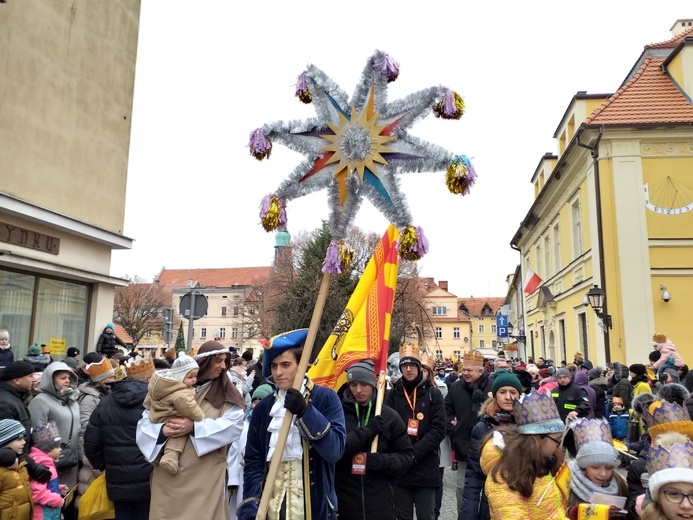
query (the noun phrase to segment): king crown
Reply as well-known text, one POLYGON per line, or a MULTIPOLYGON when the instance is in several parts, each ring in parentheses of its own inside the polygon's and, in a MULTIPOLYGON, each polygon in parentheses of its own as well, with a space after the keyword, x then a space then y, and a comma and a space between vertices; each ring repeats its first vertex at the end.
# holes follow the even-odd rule
POLYGON ((643 411, 643 417, 648 427, 652 427, 660 424, 686 421, 690 421, 690 417, 687 410, 676 403, 670 403, 666 401, 655 401, 643 411))
POLYGON ((477 352, 466 352, 464 355, 463 359, 466 361, 471 361, 475 362, 482 363, 484 359, 482 354, 477 352))
POLYGON ((610 444, 614 443, 608 423, 604 420, 592 419, 594 420, 578 419, 573 424, 573 428, 575 443, 575 449, 578 450, 583 445, 590 442, 599 441, 610 444))
POLYGON ((684 444, 675 443, 668 450, 663 446, 652 446, 649 451, 647 461, 647 469, 650 476, 657 471, 665 469, 682 468, 693 469, 693 444, 688 438, 684 444))
POLYGON ((544 394, 533 391, 525 396, 522 402, 518 400, 513 400, 513 412, 517 426, 521 426, 527 424, 532 424, 549 421, 555 419, 561 419, 553 399, 550 394, 544 394))
POLYGON ((144 358, 137 356, 134 360, 130 361, 126 361, 126 370, 127 374, 131 377, 135 375, 144 373, 154 369, 154 365, 151 357, 144 357, 144 358))
POLYGON ((101 362, 97 363, 91 363, 85 367, 85 372, 92 378, 99 376, 113 369, 113 366, 108 358, 104 358, 101 362))
POLYGON ((667 339, 666 334, 664 333, 655 333, 653 336, 653 341, 657 343, 666 343, 667 339))

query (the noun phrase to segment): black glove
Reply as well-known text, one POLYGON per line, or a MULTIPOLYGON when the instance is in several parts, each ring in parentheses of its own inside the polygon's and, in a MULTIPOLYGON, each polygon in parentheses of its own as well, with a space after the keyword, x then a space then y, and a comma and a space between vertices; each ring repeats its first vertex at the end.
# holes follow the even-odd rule
POLYGON ((383 431, 384 424, 384 420, 382 416, 378 415, 373 417, 369 420, 368 425, 364 428, 369 432, 371 439, 383 431))
POLYGON ((302 394, 297 390, 293 388, 288 389, 285 399, 284 407, 289 411, 298 417, 302 417, 308 407, 302 394))
POLYGON ((48 467, 44 465, 35 462, 30 456, 26 455, 20 456, 20 460, 25 460, 27 465, 27 471, 29 475, 32 479, 44 484, 49 482, 51 479, 51 473, 48 467))
POLYGON ((366 471, 381 471, 383 464, 383 460, 380 453, 367 453, 366 460, 366 471))
POLYGON ((9 448, 0 448, 0 467, 12 467, 17 461, 18 456, 16 452, 9 448))

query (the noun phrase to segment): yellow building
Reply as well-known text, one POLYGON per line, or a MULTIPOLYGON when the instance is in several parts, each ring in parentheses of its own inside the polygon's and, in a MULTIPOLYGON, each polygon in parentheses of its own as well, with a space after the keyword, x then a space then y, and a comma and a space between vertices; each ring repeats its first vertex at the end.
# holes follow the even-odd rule
POLYGON ((577 92, 555 130, 558 154, 546 154, 541 158, 532 178, 536 198, 510 244, 521 251, 523 281, 530 269, 543 280, 533 293, 524 295, 524 318, 528 355, 570 360, 579 350, 596 365, 612 360, 629 363, 647 363, 653 332, 664 332, 677 346, 686 361, 693 361, 687 327, 690 303, 693 299, 693 125, 693 20, 679 20, 672 28, 672 40, 647 46, 617 91, 612 95, 577 92), (612 328, 605 327, 595 311, 583 302, 588 291, 596 285, 606 294, 606 304, 601 314, 610 316, 612 328))
POLYGON ((438 361, 448 357, 454 361, 460 359, 464 352, 470 350, 471 342, 471 326, 470 319, 460 311, 457 296, 448 291, 448 281, 440 281, 436 284, 433 278, 422 278, 421 285, 425 292, 424 298, 429 320, 435 335, 435 347, 431 347, 438 361))
POLYGON ((472 350, 483 349, 501 349, 505 343, 505 340, 501 340, 497 337, 496 316, 504 302, 505 298, 496 297, 480 298, 471 297, 458 299, 458 308, 470 321, 471 336, 470 339, 472 350))
POLYGON ((54 344, 53 356, 59 360, 69 346, 93 350, 100 333, 113 316, 114 287, 127 282, 110 276, 111 250, 132 248, 132 240, 123 235, 126 184, 140 5, 139 0, 123 0, 116 2, 58 2, 51 0, 0 2, 0 144, 0 326, 8 329, 16 360, 22 358, 31 342, 54 344))

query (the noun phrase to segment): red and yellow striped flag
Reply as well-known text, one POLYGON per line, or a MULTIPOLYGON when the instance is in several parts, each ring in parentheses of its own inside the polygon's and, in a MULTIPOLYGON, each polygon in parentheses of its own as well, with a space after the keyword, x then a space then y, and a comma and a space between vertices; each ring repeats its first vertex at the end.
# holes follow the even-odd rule
POLYGON ((364 359, 372 359, 375 364, 376 373, 385 369, 390 336, 391 318, 397 280, 399 259, 397 247, 398 230, 391 223, 369 261, 339 321, 325 343, 307 374, 314 383, 338 390, 346 381, 345 371, 353 362, 364 359))

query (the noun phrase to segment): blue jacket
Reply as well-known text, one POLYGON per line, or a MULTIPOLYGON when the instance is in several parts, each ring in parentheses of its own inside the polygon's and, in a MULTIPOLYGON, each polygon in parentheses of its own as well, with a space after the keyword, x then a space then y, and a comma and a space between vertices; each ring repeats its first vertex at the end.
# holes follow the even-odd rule
POLYGON ((8 364, 14 361, 14 355, 11 347, 7 349, 0 349, 0 370, 4 369, 8 364))
MULTIPOLYGON (((341 459, 345 448, 346 438, 345 420, 341 401, 335 392, 330 389, 316 385, 312 381, 307 380, 306 400, 309 405, 303 416, 296 423, 303 440, 304 456, 309 455, 309 475, 304 474, 303 479, 307 487, 309 483, 311 506, 311 519, 316 520, 337 520, 337 499, 334 485, 335 463, 341 459)), ((238 509, 237 514, 238 520, 249 520, 255 518, 269 464, 266 460, 269 447, 270 435, 267 430, 271 419, 269 413, 275 400, 274 393, 264 398, 253 410, 248 432, 245 456, 243 495, 244 501, 238 509)))
POLYGON ((618 412, 612 411, 609 415, 608 420, 612 436, 614 439, 623 440, 627 438, 629 415, 627 411, 618 412))

